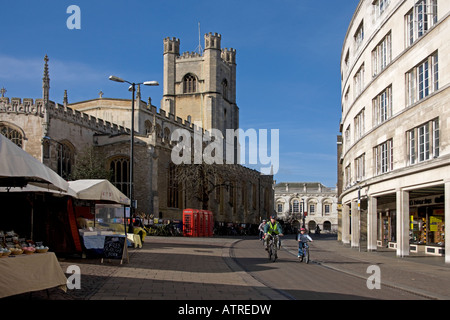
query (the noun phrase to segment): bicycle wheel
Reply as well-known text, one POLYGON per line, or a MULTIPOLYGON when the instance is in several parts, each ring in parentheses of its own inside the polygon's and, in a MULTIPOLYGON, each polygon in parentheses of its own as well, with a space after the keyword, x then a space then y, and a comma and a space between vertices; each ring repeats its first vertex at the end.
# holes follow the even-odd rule
POLYGON ((305 248, 304 251, 304 255, 305 255, 304 259, 305 263, 307 263, 308 264, 310 260, 309 249, 310 248, 305 248))
POLYGON ((272 246, 272 241, 269 241, 268 247, 267 251, 268 249, 268 257, 270 261, 272 258, 273 251, 272 246))
POLYGON ((273 241, 272 240, 271 247, 272 256, 271 258, 272 262, 275 262, 277 259, 277 246, 275 242, 273 241))

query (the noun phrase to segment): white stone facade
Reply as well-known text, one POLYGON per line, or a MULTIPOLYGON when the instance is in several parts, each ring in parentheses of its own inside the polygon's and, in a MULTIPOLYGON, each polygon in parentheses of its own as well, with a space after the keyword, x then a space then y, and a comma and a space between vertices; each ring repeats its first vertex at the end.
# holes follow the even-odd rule
POLYGON ((434 254, 445 255, 446 262, 450 262, 450 237, 444 238, 444 233, 449 234, 450 208, 450 35, 450 2, 435 0, 361 0, 357 8, 348 29, 343 46, 341 62, 342 100, 342 116, 340 126, 343 144, 339 160, 342 168, 343 190, 339 197, 342 207, 342 220, 340 227, 343 243, 369 250, 376 250, 378 246, 387 246, 396 250, 398 256, 410 255, 410 251, 423 246, 426 251, 434 254))
POLYGON ((336 233, 338 225, 337 194, 335 189, 325 187, 321 183, 313 182, 282 182, 275 185, 275 210, 277 213, 277 218, 291 224, 295 228, 303 226, 303 216, 306 212, 304 226, 313 233, 318 225, 322 232, 331 233, 336 233))

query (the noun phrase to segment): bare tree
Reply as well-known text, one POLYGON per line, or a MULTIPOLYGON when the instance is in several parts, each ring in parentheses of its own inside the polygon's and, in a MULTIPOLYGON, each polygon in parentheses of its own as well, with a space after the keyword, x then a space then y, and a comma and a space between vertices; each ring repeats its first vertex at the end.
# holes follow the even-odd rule
POLYGON ((106 169, 104 161, 104 157, 102 153, 96 150, 92 147, 86 147, 79 155, 76 160, 76 163, 72 172, 70 176, 70 180, 87 179, 105 179, 110 180, 112 175, 110 170, 106 169))
POLYGON ((188 194, 200 202, 203 210, 209 210, 209 201, 213 193, 219 188, 226 188, 227 190, 231 187, 238 177, 238 171, 235 164, 225 164, 221 165, 217 164, 209 164, 204 163, 200 164, 183 164, 177 165, 176 178, 178 182, 188 194))

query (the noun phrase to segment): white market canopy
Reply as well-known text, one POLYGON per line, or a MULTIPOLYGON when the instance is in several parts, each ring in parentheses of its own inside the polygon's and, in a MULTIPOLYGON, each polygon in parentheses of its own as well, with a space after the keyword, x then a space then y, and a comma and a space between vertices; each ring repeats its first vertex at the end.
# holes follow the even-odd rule
POLYGON ((63 179, 55 172, 26 152, 0 133, 0 186, 7 187, 23 187, 28 185, 32 185, 44 188, 61 191, 67 191, 69 186, 68 182, 63 179))
POLYGON ((83 200, 88 200, 109 201, 124 205, 130 205, 130 199, 125 195, 111 183, 107 180, 91 180, 87 179, 85 180, 69 181, 69 187, 74 194, 75 192, 75 198, 83 200))

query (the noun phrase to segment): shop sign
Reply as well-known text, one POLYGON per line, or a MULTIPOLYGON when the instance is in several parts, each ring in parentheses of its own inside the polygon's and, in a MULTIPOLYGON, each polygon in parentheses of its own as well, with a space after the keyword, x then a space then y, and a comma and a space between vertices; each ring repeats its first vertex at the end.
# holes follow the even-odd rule
POLYGON ((410 199, 409 204, 411 206, 426 206, 430 205, 443 204, 444 202, 444 195, 439 195, 441 196, 427 197, 412 199, 410 199))

